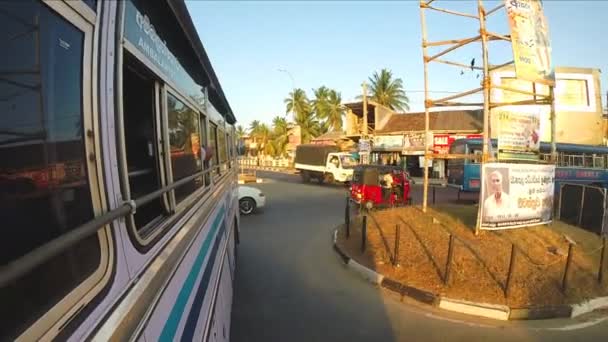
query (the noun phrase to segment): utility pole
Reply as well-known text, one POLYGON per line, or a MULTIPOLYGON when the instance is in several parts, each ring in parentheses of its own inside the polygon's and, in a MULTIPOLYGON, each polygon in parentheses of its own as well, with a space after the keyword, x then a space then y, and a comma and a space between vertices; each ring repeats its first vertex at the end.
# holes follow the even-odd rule
POLYGON ((365 81, 364 81, 362 85, 363 95, 363 124, 362 137, 367 139, 368 133, 368 119, 367 114, 368 116, 367 107, 367 85, 365 81))

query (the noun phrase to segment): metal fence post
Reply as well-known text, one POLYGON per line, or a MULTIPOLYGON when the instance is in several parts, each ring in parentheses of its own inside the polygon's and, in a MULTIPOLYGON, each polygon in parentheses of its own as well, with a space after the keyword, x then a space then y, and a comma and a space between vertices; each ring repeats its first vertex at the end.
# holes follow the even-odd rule
POLYGON ((398 266, 399 265, 398 261, 399 253, 400 231, 400 225, 398 224, 396 224, 395 229, 395 240, 393 258, 393 264, 394 266, 398 266))
POLYGON ((556 215, 558 220, 561 220, 561 212, 562 200, 564 184, 560 184, 560 188, 558 200, 558 206, 557 215, 556 215))
POLYGON ((436 198, 436 186, 431 187, 433 188, 432 197, 432 203, 435 204, 436 198))
POLYGON ((452 234, 450 234, 449 239, 448 254, 445 269, 444 280, 444 284, 447 285, 449 284, 450 273, 453 255, 453 248, 454 238, 452 234))
POLYGON ((568 253, 567 255, 567 259, 563 276, 562 283, 562 291, 565 292, 567 287, 567 278, 569 271, 572 259, 572 254, 573 244, 569 243, 568 253))
POLYGON ((365 252, 366 244, 366 240, 367 222, 367 215, 365 215, 363 216, 362 227, 362 231, 361 248, 361 252, 365 252))
POLYGON ((350 235, 350 212, 349 199, 350 198, 346 197, 345 216, 346 234, 346 238, 348 239, 350 235))
POLYGON ((511 254, 508 272, 504 291, 504 297, 506 298, 508 297, 512 274, 514 267, 516 249, 515 244, 512 243, 511 254))
POLYGON ((606 252, 606 236, 602 236, 602 247, 600 259, 598 274, 598 282, 601 284, 603 281, 604 264, 606 256, 605 254, 606 252))
POLYGON ((585 194, 586 186, 583 185, 582 188, 581 204, 579 214, 578 222, 578 226, 581 226, 582 222, 583 211, 585 202, 585 194))

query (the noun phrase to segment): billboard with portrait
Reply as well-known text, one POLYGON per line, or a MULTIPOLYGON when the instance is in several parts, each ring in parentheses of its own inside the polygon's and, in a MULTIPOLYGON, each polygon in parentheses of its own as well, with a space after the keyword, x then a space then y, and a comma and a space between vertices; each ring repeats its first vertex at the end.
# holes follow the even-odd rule
POLYGON ((481 216, 481 229, 500 229, 513 228, 545 224, 551 222, 553 210, 555 165, 487 163, 483 165, 481 199, 480 204, 481 216))
POLYGON ((541 119, 540 106, 505 106, 495 109, 498 120, 498 132, 497 136, 498 160, 504 160, 539 161, 539 156, 541 133, 541 119))

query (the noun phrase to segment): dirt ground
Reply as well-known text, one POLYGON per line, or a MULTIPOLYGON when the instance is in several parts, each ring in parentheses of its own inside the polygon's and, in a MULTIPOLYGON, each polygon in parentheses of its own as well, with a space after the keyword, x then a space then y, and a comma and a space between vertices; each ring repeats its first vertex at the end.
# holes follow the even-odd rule
POLYGON ((347 254, 358 262, 390 278, 412 286, 451 298, 479 302, 508 305, 514 308, 576 303, 592 298, 608 294, 608 273, 604 278, 603 285, 598 284, 597 278, 602 242, 597 235, 560 222, 549 225, 497 231, 482 231, 479 236, 474 236, 474 229, 477 207, 469 205, 446 204, 432 208, 425 214, 417 207, 408 207, 373 212, 368 216, 366 252, 361 253, 361 218, 351 220, 350 238, 346 239, 345 228, 339 231, 338 244, 347 254), (572 263, 567 275, 566 292, 562 292, 562 283, 567 257, 569 241, 573 241, 572 263), (453 254, 448 285, 444 284, 450 236, 453 235, 453 254), (505 289, 513 244, 516 248, 508 294, 505 299, 505 289), (392 265, 395 243, 396 225, 400 226, 399 250, 396 267, 392 265))

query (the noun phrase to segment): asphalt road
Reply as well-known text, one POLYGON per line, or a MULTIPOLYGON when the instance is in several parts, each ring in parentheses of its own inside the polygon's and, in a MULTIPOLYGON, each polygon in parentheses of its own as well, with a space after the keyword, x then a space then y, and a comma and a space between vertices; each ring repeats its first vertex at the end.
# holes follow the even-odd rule
MULTIPOLYGON (((322 186, 315 184, 300 184, 298 176, 260 172, 258 176, 265 178, 266 183, 256 184, 267 196, 267 207, 258 213, 241 219, 241 243, 238 247, 237 267, 232 317, 231 341, 476 341, 608 341, 608 321, 601 314, 592 314, 575 320, 563 319, 540 321, 519 321, 502 322, 446 312, 410 301, 400 302, 399 298, 388 292, 375 287, 347 269, 332 249, 331 236, 333 229, 343 220, 344 188, 339 186, 322 186)), ((413 193, 415 202, 420 191, 415 189, 413 193)), ((450 198, 450 193, 445 193, 442 199, 450 198)))

